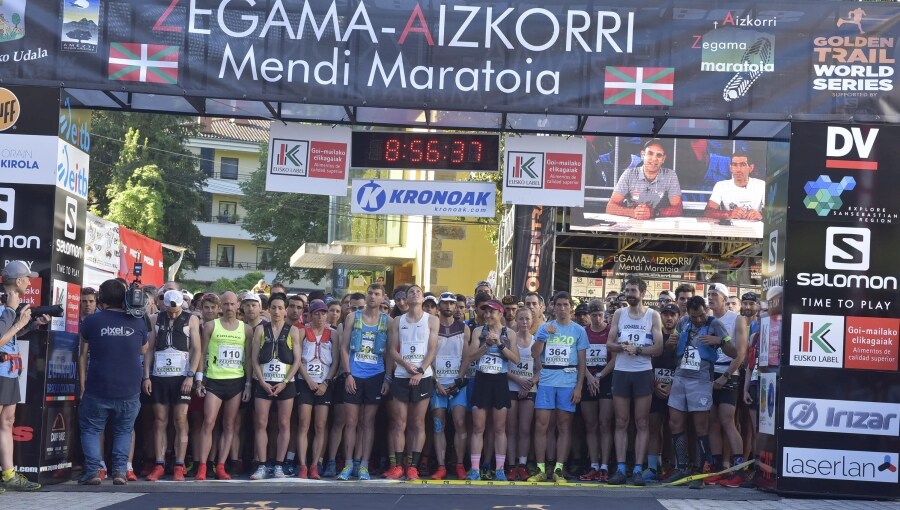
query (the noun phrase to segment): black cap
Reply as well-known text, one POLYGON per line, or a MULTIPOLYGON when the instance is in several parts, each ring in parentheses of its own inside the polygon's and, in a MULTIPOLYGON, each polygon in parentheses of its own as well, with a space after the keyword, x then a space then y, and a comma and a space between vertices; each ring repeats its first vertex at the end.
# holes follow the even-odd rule
POLYGON ((589 313, 588 310, 588 305, 583 303, 578 305, 575 309, 575 313, 576 315, 581 314, 585 314, 589 313))
POLYGON ((759 302, 760 298, 759 294, 758 294, 754 292, 745 292, 741 297, 741 301, 750 301, 759 302))
POLYGON ((665 305, 660 309, 660 314, 665 313, 671 313, 676 315, 680 315, 680 310, 678 306, 672 303, 669 303, 665 305))

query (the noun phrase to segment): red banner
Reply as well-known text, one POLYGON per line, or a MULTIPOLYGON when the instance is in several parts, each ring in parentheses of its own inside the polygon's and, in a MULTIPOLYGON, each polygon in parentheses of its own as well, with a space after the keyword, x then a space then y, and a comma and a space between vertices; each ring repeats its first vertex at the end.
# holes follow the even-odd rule
POLYGON ((162 286, 165 278, 162 257, 162 247, 161 243, 120 225, 121 255, 121 261, 118 275, 130 282, 133 278, 132 272, 139 255, 143 264, 143 273, 140 279, 144 285, 162 286))

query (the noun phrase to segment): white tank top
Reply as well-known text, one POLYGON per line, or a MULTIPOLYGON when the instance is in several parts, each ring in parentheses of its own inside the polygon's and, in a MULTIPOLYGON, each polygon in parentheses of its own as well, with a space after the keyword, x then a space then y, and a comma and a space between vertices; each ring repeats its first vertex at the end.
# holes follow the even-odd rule
MULTIPOLYGON (((517 365, 509 363, 509 373, 523 378, 530 379, 534 376, 534 362, 532 354, 532 348, 534 344, 533 336, 528 347, 518 347, 520 357, 520 361, 517 365)), ((520 386, 511 379, 509 379, 508 386, 510 391, 514 391, 519 392, 520 386)), ((536 392, 538 386, 534 385, 530 392, 536 392)), ((514 336, 513 341, 517 341, 514 336)))
MULTIPOLYGON (((731 311, 727 311, 721 318, 717 318, 724 326, 729 335, 734 338, 736 320, 739 315, 735 312, 731 311)), ((721 349, 717 349, 717 359, 714 369, 716 373, 724 374, 728 371, 728 366, 734 358, 725 355, 721 349)))
MULTIPOLYGON (((416 367, 422 367, 423 362, 426 355, 430 333, 429 326, 430 315, 424 312, 422 317, 417 323, 409 323, 407 313, 399 317, 399 345, 401 358, 416 367)), ((398 365, 395 369, 394 377, 407 379, 411 376, 404 367, 398 365)), ((429 377, 433 376, 433 371, 431 366, 427 366, 424 371, 423 377, 429 377)))
POLYGON ((465 324, 461 321, 456 321, 449 326, 440 325, 439 330, 438 347, 435 360, 436 379, 443 385, 447 385, 452 384, 459 374, 460 365, 462 360, 465 331, 465 324))
MULTIPOLYGON (((652 324, 653 310, 648 308, 640 319, 632 319, 629 315, 627 307, 622 312, 619 318, 617 343, 622 344, 630 344, 646 348, 653 345, 652 332, 652 324)), ((626 353, 619 353, 616 357, 614 370, 629 372, 639 372, 653 369, 650 356, 638 355, 633 356, 626 353)))

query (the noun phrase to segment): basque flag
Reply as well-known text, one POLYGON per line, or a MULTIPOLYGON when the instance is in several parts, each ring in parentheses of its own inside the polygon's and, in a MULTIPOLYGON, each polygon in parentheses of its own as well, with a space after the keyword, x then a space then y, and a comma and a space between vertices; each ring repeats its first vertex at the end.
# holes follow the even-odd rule
POLYGON ((127 43, 110 43, 108 72, 110 80, 171 84, 176 84, 178 80, 178 69, 179 47, 153 44, 127 43))
POLYGON ((604 104, 637 105, 662 105, 669 106, 673 105, 674 89, 674 67, 622 67, 606 66, 605 71, 604 104))

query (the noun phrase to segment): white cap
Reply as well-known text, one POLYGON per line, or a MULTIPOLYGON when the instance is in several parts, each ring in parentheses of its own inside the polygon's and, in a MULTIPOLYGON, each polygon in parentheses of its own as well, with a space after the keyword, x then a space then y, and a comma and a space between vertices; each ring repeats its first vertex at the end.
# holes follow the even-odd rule
POLYGON ((721 295, 727 299, 730 295, 728 289, 724 284, 720 283, 714 283, 709 285, 709 288, 707 292, 707 295, 712 292, 715 292, 721 295))
POLYGON ((165 302, 167 306, 172 307, 181 307, 184 302, 184 298, 182 292, 177 290, 170 290, 166 291, 163 297, 165 302))

